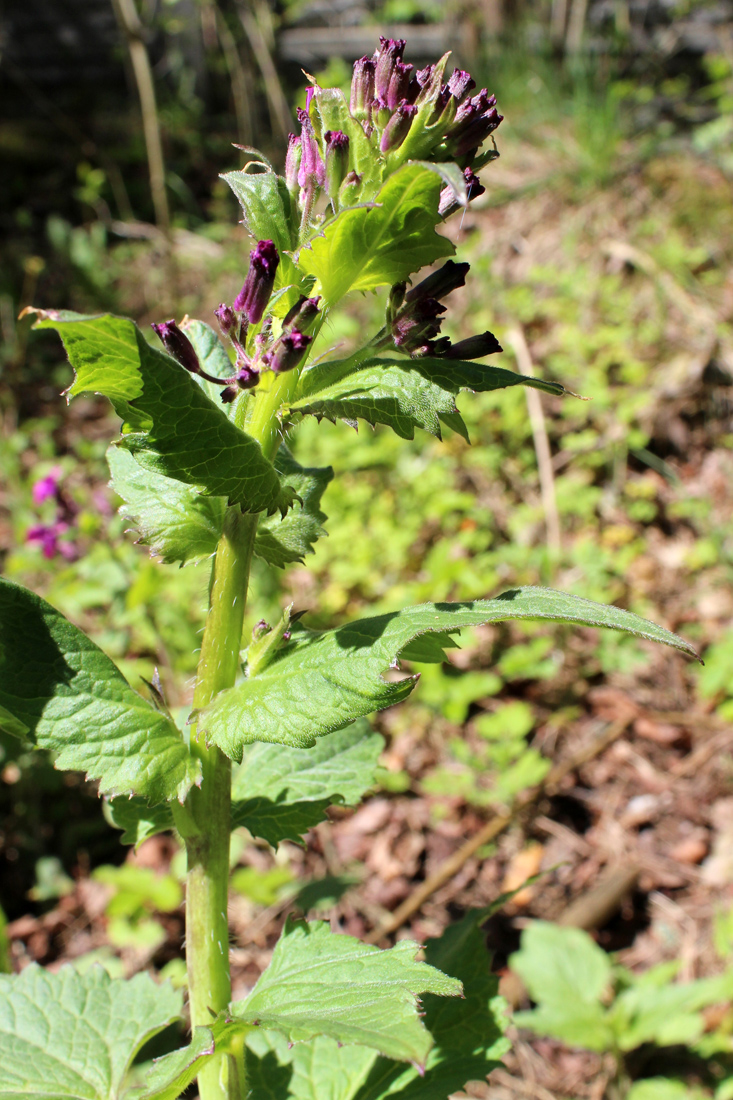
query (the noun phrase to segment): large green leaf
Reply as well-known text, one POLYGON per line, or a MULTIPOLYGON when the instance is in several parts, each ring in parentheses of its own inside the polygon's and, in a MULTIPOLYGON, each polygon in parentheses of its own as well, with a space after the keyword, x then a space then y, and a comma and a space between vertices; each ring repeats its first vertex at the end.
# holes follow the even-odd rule
POLYGON ((348 725, 353 720, 405 699, 416 683, 417 676, 390 683, 381 678, 384 670, 393 665, 411 640, 427 633, 458 632, 462 628, 495 621, 534 619, 608 627, 666 644, 695 657, 693 648, 678 636, 629 612, 545 588, 530 587, 511 590, 494 599, 457 604, 423 605, 359 621, 322 634, 301 629, 263 672, 218 696, 200 715, 200 729, 230 757, 240 760, 244 745, 258 740, 298 746, 312 745, 317 737, 348 725))
POLYGON ((231 188, 242 207, 245 226, 255 240, 271 239, 281 253, 294 247, 296 240, 291 225, 291 200, 284 180, 271 171, 253 173, 242 170, 225 173, 221 176, 231 188))
POLYGON ((320 510, 320 502, 324 492, 333 476, 333 468, 303 468, 285 448, 281 446, 275 459, 275 464, 284 485, 293 491, 299 499, 285 516, 281 517, 278 513, 260 520, 255 540, 254 553, 270 564, 282 568, 289 563, 302 561, 306 554, 313 552, 313 546, 317 539, 326 534, 323 525, 327 516, 320 510))
POLYGON ((440 438, 442 418, 454 417, 451 425, 466 438, 466 431, 455 404, 453 393, 442 388, 409 368, 410 360, 401 360, 390 366, 376 366, 363 369, 292 403, 292 411, 326 418, 334 422, 338 418, 355 425, 359 418, 373 425, 378 423, 388 425, 402 438, 410 439, 414 438, 414 428, 418 427, 440 438))
POLYGON ((377 194, 374 205, 349 208, 341 212, 299 253, 298 264, 302 272, 315 276, 318 284, 316 290, 323 295, 328 306, 332 306, 351 290, 369 290, 400 281, 441 257, 452 255, 456 249, 449 241, 436 233, 434 227, 439 220, 438 204, 442 181, 431 171, 419 165, 407 164, 392 175, 377 194))
POLYGON ((183 797, 200 775, 200 766, 192 757, 180 733, 170 719, 133 691, 115 665, 87 636, 37 595, 0 577, 0 727, 17 736, 23 736, 53 753, 57 769, 78 770, 100 781, 100 792, 116 794, 136 793, 153 802, 183 797))
MULTIPOLYGON (((342 1046, 333 1039, 320 1037, 308 1043, 298 1044, 290 1052, 268 1035, 269 1043, 263 1043, 264 1036, 255 1036, 250 1047, 261 1065, 267 1055, 270 1064, 277 1063, 292 1070, 288 1088, 283 1088, 277 1100, 382 1100, 389 1095, 405 1100, 445 1100, 472 1079, 482 1080, 496 1065, 509 1044, 503 1037, 504 1002, 497 995, 498 978, 491 974, 480 923, 489 915, 487 910, 475 911, 426 944, 426 962, 463 982, 464 998, 447 998, 424 995, 425 1024, 435 1041, 422 1076, 414 1066, 407 1066, 360 1046, 342 1046)), ((264 1100, 267 1093, 256 1091, 252 1100, 264 1100)))
POLYGON ((462 983, 415 959, 420 945, 404 940, 385 952, 364 944, 350 936, 334 934, 325 922, 310 922, 288 919, 267 971, 263 973, 249 997, 231 1007, 232 1016, 242 1022, 280 1031, 291 1041, 307 1040, 323 1034, 340 1042, 369 1046, 396 1060, 424 1063, 433 1043, 418 1015, 418 995, 429 992, 442 996, 460 996, 462 983))
MULTIPOLYGON (((325 811, 329 804, 355 805, 373 784, 376 765, 384 743, 382 738, 363 720, 323 738, 311 749, 294 749, 274 744, 253 744, 244 751, 241 765, 234 769, 232 784, 232 827, 244 826, 255 836, 261 837, 274 846, 286 838, 298 842, 307 831, 325 818, 325 811)), ((108 812, 113 824, 123 830, 122 843, 138 845, 151 836, 174 828, 171 810, 166 803, 151 807, 141 798, 116 798, 109 803, 108 812)))
POLYGON ((239 430, 222 409, 212 402, 193 377, 168 355, 149 345, 132 321, 108 315, 89 318, 72 313, 40 312, 36 328, 53 328, 59 332, 77 376, 68 393, 96 392, 107 396, 124 422, 122 444, 132 452, 142 467, 193 486, 212 496, 224 496, 247 512, 286 510, 293 495, 282 488, 275 467, 265 457, 258 442, 239 430))
POLYGON ((0 1100, 117 1100, 122 1095, 124 1078, 135 1055, 145 1042, 181 1016, 182 995, 169 985, 155 983, 149 975, 141 973, 129 981, 111 979, 103 968, 95 966, 82 975, 69 965, 52 974, 31 963, 19 976, 0 976, 0 1100))

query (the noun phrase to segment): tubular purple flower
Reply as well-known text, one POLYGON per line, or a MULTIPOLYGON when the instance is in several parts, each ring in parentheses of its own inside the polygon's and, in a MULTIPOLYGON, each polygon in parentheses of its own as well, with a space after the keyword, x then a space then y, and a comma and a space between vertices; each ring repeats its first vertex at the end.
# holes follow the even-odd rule
POLYGON ((443 357, 449 359, 472 360, 503 351, 502 347, 495 336, 487 331, 450 345, 447 350, 442 353, 443 357))
POLYGON ((299 185, 298 180, 299 171, 302 157, 302 146, 301 137, 292 133, 288 135, 288 145, 285 164, 285 178, 288 191, 293 195, 297 190, 299 185))
POLYGON ((313 337, 295 330, 288 333, 284 333, 277 342, 271 352, 267 353, 265 360, 275 373, 284 373, 297 367, 304 357, 313 337))
POLYGON ((349 137, 341 131, 333 131, 329 130, 324 133, 325 147, 325 186, 326 192, 330 198, 335 198, 344 179, 347 174, 349 165, 349 137))
MULTIPOLYGON (((457 211, 460 206, 451 187, 447 186, 441 190, 439 200, 439 213, 442 218, 447 218, 457 211)), ((469 201, 485 193, 485 188, 481 183, 479 178, 468 166, 463 173, 466 184, 467 196, 469 201)))
POLYGON ((467 71, 455 69, 449 79, 447 86, 452 96, 459 100, 469 91, 476 87, 476 83, 467 71))
POLYGON ((386 39, 380 35, 380 46, 374 57, 375 64, 374 89, 376 97, 382 102, 386 104, 388 99, 389 88, 397 63, 401 62, 406 44, 405 40, 386 39))
POLYGON ((387 91, 386 100, 386 106, 393 111, 402 100, 406 100, 409 102, 408 94, 411 82, 410 75, 413 68, 412 64, 407 64, 401 61, 397 61, 394 67, 387 91))
POLYGON ((417 107, 403 100, 398 106, 384 129, 380 143, 380 149, 384 154, 399 147, 408 135, 413 119, 417 113, 417 107))
POLYGON ((218 320, 221 331, 226 337, 230 334, 237 323, 237 317, 233 309, 224 303, 222 303, 213 311, 218 320))
POLYGON ((419 283, 408 291, 405 297, 405 301, 410 304, 426 299, 441 299, 449 294, 454 290, 465 285, 466 276, 470 268, 470 264, 466 262, 457 263, 449 259, 440 269, 432 273, 419 283))
POLYGON ((167 353, 188 371, 193 374, 201 374, 201 369, 197 354, 188 337, 184 334, 175 321, 172 319, 161 323, 152 323, 152 327, 161 340, 167 353))
POLYGON ((375 79, 375 64, 372 58, 365 56, 354 63, 350 97, 350 111, 353 117, 362 122, 368 120, 374 95, 375 79))
POLYGON ((279 261, 279 255, 273 240, 262 240, 250 254, 250 265, 244 284, 234 303, 234 311, 242 312, 250 324, 256 324, 262 319, 273 289, 279 261))
POLYGON ((298 107, 297 116, 301 124, 301 137, 302 155, 298 175, 298 183, 302 189, 310 189, 323 186, 325 179, 325 168, 318 145, 313 126, 306 111, 298 107))

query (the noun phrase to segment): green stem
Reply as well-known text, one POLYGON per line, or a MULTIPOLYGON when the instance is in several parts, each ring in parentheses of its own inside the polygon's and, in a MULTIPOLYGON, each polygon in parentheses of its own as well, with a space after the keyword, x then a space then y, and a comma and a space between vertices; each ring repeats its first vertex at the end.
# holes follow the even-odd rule
MULTIPOLYGON (((231 815, 231 761, 215 746, 207 747, 202 736, 194 733, 191 740, 191 751, 202 761, 202 784, 190 793, 183 813, 176 814, 177 824, 186 842, 188 865, 186 908, 186 951, 192 1028, 209 1025, 218 1013, 227 1009, 231 996, 227 909, 231 815)), ((214 564, 209 609, 203 638, 193 702, 195 708, 205 707, 218 692, 234 685, 237 672, 250 568, 258 516, 242 515, 238 508, 229 508, 214 564)), ((199 1100, 242 1100, 246 1093, 240 1074, 230 1073, 229 1058, 214 1057, 199 1075, 199 1100)))

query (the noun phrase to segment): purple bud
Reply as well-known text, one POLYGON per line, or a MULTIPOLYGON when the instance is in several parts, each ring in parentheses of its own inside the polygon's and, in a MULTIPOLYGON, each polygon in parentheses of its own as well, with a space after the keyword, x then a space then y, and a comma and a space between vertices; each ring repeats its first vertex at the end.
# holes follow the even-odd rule
POLYGON ((487 331, 482 334, 478 334, 452 345, 443 353, 443 357, 449 359, 474 360, 503 350, 496 337, 491 333, 487 331))
MULTIPOLYGON (((441 190, 439 201, 439 214, 444 219, 450 216, 458 210, 460 205, 456 199, 452 188, 447 186, 441 190)), ((469 201, 485 193, 485 188, 481 183, 479 178, 468 166, 463 173, 466 184, 467 196, 469 201)))
POLYGON ((323 186, 325 179, 325 169, 312 124, 306 111, 298 107, 297 116, 301 124, 301 136, 302 156, 298 174, 298 183, 302 189, 310 189, 323 186))
POLYGON ((439 334, 441 323, 440 316, 447 308, 434 298, 426 297, 404 305, 391 323, 391 331, 395 346, 407 352, 412 352, 439 334))
POLYGON ((218 320, 222 333, 227 337, 237 323, 237 318, 232 308, 224 303, 222 303, 213 311, 218 320))
POLYGON ((58 493, 58 484, 62 475, 62 471, 60 466, 54 466, 47 476, 35 482, 32 489, 32 500, 35 505, 39 505, 50 498, 55 498, 58 493))
POLYGON ((167 353, 192 374, 200 374, 200 366, 197 354, 189 339, 182 331, 174 320, 151 325, 161 340, 167 353))
POLYGON ((259 380, 259 373, 255 368, 248 364, 242 364, 239 368, 234 378, 238 387, 243 390, 250 389, 256 386, 259 380))
POLYGON ((449 259, 439 270, 432 273, 406 293, 406 303, 414 303, 426 298, 441 299, 449 294, 454 290, 465 285, 466 276, 470 268, 470 264, 466 262, 457 263, 449 259))
POLYGON ((348 171, 349 163, 349 137, 341 131, 335 131, 327 130, 324 137, 326 147, 325 156, 325 169, 326 191, 329 197, 335 198, 348 171))
POLYGON ((384 129, 380 143, 380 150, 384 153, 388 152, 399 147, 407 136, 411 127, 413 119, 417 112, 417 107, 403 100, 397 107, 394 113, 384 129))
POLYGON ((302 296, 299 300, 289 311, 283 321, 283 329, 289 331, 297 331, 301 333, 308 333, 313 327, 316 320, 320 313, 319 307, 320 297, 308 298, 302 296))
POLYGON ((238 312, 243 312, 250 324, 256 324, 261 320, 271 296, 279 263, 279 256, 273 240, 262 240, 250 254, 250 264, 246 279, 241 290, 234 303, 234 309, 238 312))
POLYGON ((410 88, 410 75, 414 66, 397 60, 394 67, 387 90, 386 103, 390 110, 394 110, 401 101, 407 99, 407 94, 410 88))
POLYGON ((459 100, 463 97, 465 93, 476 87, 475 82, 467 71, 455 69, 448 81, 448 88, 452 96, 459 100))
POLYGON ((350 110, 353 117, 360 121, 368 120, 371 103, 374 97, 375 64, 372 58, 366 56, 354 62, 350 99, 350 110))
POLYGON ((380 36, 380 47, 375 56, 375 96, 385 103, 388 99, 389 86, 397 64, 402 58, 406 44, 405 40, 386 39, 380 36))
POLYGON ((477 96, 472 97, 459 106, 453 123, 446 136, 446 144, 451 157, 462 157, 477 149, 482 143, 499 125, 503 119, 496 109, 496 98, 483 88, 477 96))
POLYGON ((313 338, 308 335, 295 330, 291 332, 283 333, 271 351, 265 356, 265 360, 272 370, 278 373, 283 373, 297 367, 302 360, 313 338))
POLYGON ((302 145, 300 136, 291 133, 288 136, 288 146, 285 164, 285 178, 288 191, 293 195, 297 190, 299 185, 298 180, 299 171, 302 157, 302 145))
POLYGON ((256 641, 263 637, 271 631, 270 625, 262 618, 253 628, 252 635, 253 640, 256 641))
POLYGON ((360 194, 362 179, 354 170, 349 172, 344 181, 339 192, 339 205, 343 208, 354 204, 358 199, 360 194))

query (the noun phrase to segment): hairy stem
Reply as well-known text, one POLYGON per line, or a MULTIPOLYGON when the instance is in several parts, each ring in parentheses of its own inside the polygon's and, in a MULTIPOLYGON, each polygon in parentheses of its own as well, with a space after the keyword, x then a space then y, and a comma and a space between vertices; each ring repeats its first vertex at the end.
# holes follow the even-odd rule
MULTIPOLYGON (((207 747, 199 734, 192 734, 191 750, 202 762, 202 780, 200 788, 192 790, 177 823, 185 839, 188 859, 186 910, 186 948, 192 1028, 209 1025, 217 1014, 226 1009, 231 998, 227 904, 228 895, 231 786, 231 761, 215 746, 207 747)), ((242 515, 238 508, 229 508, 214 564, 209 609, 203 638, 193 702, 196 709, 205 706, 219 691, 233 686, 236 677, 251 561, 258 516, 242 515)), ((246 1093, 240 1067, 230 1066, 227 1055, 213 1058, 199 1076, 199 1100, 242 1100, 246 1093)))

